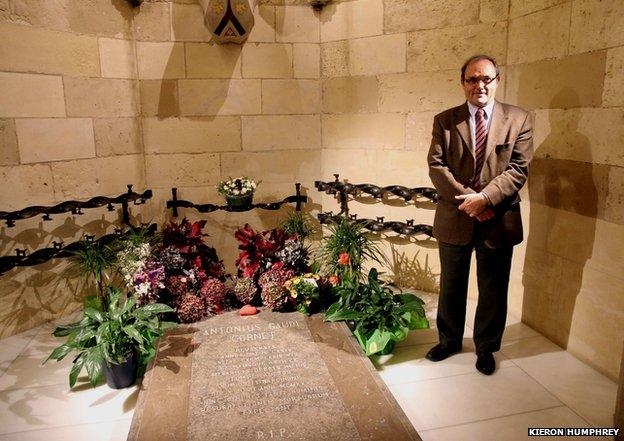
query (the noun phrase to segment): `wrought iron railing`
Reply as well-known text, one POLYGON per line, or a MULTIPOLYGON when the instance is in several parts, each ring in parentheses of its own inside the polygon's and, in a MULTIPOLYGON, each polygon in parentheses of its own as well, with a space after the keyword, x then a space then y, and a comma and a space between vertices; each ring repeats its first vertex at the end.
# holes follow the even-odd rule
POLYGON ((248 207, 242 208, 225 205, 207 204, 196 204, 190 201, 178 199, 178 195, 177 188, 172 188, 172 199, 166 202, 166 207, 172 209, 173 217, 178 217, 178 208, 192 208, 201 213, 207 213, 217 211, 222 211, 237 212, 248 211, 256 208, 268 210, 277 210, 283 205, 289 203, 295 203, 295 207, 296 211, 301 211, 302 205, 308 201, 307 196, 301 194, 301 184, 296 182, 295 186, 296 194, 287 197, 280 201, 265 203, 260 203, 252 204, 248 207))
POLYGON ((321 224, 333 223, 345 218, 362 225, 371 232, 387 232, 392 231, 400 235, 411 236, 423 234, 432 237, 432 226, 424 224, 414 224, 414 219, 409 219, 405 221, 386 221, 384 216, 374 219, 358 218, 357 214, 349 214, 349 196, 355 198, 367 195, 383 201, 385 196, 390 194, 403 199, 406 203, 419 198, 424 198, 430 202, 437 203, 438 195, 434 188, 426 187, 417 187, 413 188, 397 185, 392 185, 383 187, 368 183, 360 184, 354 184, 340 180, 338 174, 334 174, 335 180, 330 182, 315 181, 315 189, 336 196, 340 204, 340 211, 337 215, 332 212, 324 212, 317 215, 318 219, 321 224))

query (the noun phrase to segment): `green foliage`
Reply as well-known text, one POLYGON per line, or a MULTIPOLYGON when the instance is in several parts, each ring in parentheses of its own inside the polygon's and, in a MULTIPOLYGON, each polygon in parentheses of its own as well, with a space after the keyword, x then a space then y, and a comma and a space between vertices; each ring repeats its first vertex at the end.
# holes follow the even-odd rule
POLYGON ((173 311, 172 307, 162 304, 153 304, 136 308, 136 298, 130 296, 125 302, 121 302, 120 290, 109 287, 107 308, 93 298, 86 298, 82 321, 57 327, 52 335, 59 337, 67 336, 67 341, 55 349, 46 360, 54 359, 59 361, 72 352, 77 352, 69 377, 70 388, 74 386, 81 371, 85 368, 92 386, 96 386, 102 375, 102 363, 115 364, 123 363, 134 351, 138 352, 140 359, 140 368, 144 369, 156 353, 156 341, 169 329, 175 327, 177 323, 160 321, 158 315, 173 311))
POLYGON ((307 238, 316 234, 316 230, 309 215, 300 211, 294 211, 288 215, 288 216, 282 223, 279 228, 283 230, 288 236, 296 235, 298 239, 302 242, 307 238))
POLYGON ((367 355, 378 353, 382 354, 391 352, 394 347, 395 342, 404 340, 410 330, 419 329, 430 327, 424 311, 424 302, 416 296, 411 294, 396 294, 387 286, 380 283, 377 270, 373 267, 370 271, 366 283, 357 279, 346 280, 336 288, 340 296, 339 300, 330 306, 326 312, 325 321, 332 321, 352 320, 356 324, 354 335, 367 355))
POLYGON ((162 233, 153 231, 149 226, 134 228, 129 229, 113 243, 111 247, 117 252, 130 247, 136 247, 146 243, 155 246, 162 243, 162 233))
POLYGON ((365 259, 372 259, 378 262, 382 261, 382 254, 370 235, 366 233, 363 226, 347 219, 342 219, 339 223, 329 225, 330 235, 323 240, 323 243, 319 251, 319 258, 323 263, 327 271, 331 274, 339 274, 343 279, 358 278, 361 276, 362 265, 365 259), (349 262, 345 265, 339 263, 339 258, 342 253, 347 253, 349 257, 349 262))
POLYGON ((81 241, 78 248, 72 252, 70 259, 72 263, 71 268, 77 270, 83 279, 88 283, 93 280, 97 290, 98 296, 104 301, 106 297, 105 288, 106 283, 110 278, 107 272, 115 263, 115 252, 113 247, 96 242, 81 241))

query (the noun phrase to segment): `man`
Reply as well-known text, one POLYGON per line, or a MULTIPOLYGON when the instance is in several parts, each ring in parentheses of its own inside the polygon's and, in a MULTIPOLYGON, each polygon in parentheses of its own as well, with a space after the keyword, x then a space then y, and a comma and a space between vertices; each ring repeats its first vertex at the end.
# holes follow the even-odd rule
POLYGON ((465 320, 469 270, 472 251, 476 251, 478 290, 479 294, 474 327, 474 339, 477 355, 476 367, 479 372, 490 376, 495 370, 494 352, 499 351, 505 325, 507 309, 507 293, 513 246, 522 241, 522 228, 518 193, 527 179, 528 169, 533 152, 531 118, 527 112, 517 107, 497 102, 495 96, 500 80, 500 71, 494 59, 486 55, 476 55, 467 60, 461 70, 461 83, 468 102, 435 115, 432 141, 428 156, 429 175, 440 197, 435 214, 433 233, 438 241, 441 266, 440 291, 437 320, 439 343, 427 353, 426 358, 432 361, 441 361, 461 350, 465 320))

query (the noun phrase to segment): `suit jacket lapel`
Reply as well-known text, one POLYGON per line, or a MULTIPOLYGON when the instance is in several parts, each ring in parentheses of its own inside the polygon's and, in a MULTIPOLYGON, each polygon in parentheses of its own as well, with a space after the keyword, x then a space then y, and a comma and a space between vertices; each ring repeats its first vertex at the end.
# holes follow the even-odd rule
POLYGON ((455 124, 458 131, 466 146, 468 146, 468 148, 474 159, 474 150, 469 124, 470 113, 469 112, 467 103, 465 103, 458 108, 455 117, 455 124))
POLYGON ((488 132, 486 143, 486 149, 484 159, 486 162, 488 157, 495 150, 496 146, 504 135, 506 134, 505 127, 508 118, 502 103, 496 101, 492 113, 492 120, 488 132))

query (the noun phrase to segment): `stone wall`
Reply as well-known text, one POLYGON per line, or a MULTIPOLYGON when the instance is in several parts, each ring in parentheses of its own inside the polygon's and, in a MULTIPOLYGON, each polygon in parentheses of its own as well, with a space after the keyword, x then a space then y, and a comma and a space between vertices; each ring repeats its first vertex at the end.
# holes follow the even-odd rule
MULTIPOLYGON (((219 201, 213 186, 222 177, 247 173, 263 180, 257 199, 279 199, 293 191, 292 182, 301 181, 313 200, 310 209, 336 210, 336 202, 312 189, 314 178, 333 179, 333 172, 353 182, 430 186, 426 164, 433 115, 463 101, 458 69, 468 55, 483 51, 496 57, 503 68, 498 98, 534 112, 536 157, 528 186, 522 191, 526 241, 515 249, 510 298, 510 311, 523 315, 523 320, 614 379, 618 374, 624 333, 624 280, 620 274, 624 258, 623 164, 624 118, 624 6, 620 0, 365 0, 334 2, 316 14, 305 1, 261 0, 255 10, 256 25, 248 42, 242 46, 213 46, 201 20, 201 9, 195 0, 149 1, 133 11, 124 0, 0 0, 0 172, 5 180, 22 184, 0 188, 3 209, 99 194, 118 194, 130 176, 136 189, 150 187, 156 194, 149 206, 137 211, 141 220, 163 221, 171 186, 180 188, 180 197, 198 202, 219 201)), ((28 269, 0 279, 2 334, 25 328, 57 314, 60 307, 47 307, 38 284, 54 279, 48 272, 28 269)), ((434 240, 389 240, 387 269, 401 285, 436 290, 439 265, 434 240)), ((246 220, 259 229, 275 226, 274 212, 242 215, 224 213, 207 216, 210 238, 230 267, 237 250, 231 232, 246 220)), ((50 231, 67 239, 85 224, 102 229, 116 217, 98 214, 91 219, 74 218, 69 226, 45 224, 15 236, 15 230, 1 229, 3 253, 18 245, 51 240, 50 231)), ((351 208, 361 216, 432 223, 433 206, 426 203, 407 208, 395 201, 383 206, 366 201, 351 208)))

